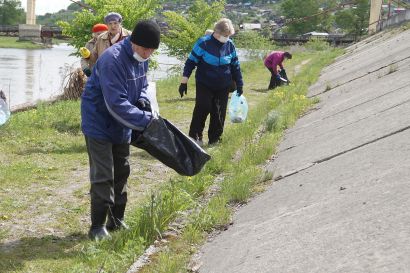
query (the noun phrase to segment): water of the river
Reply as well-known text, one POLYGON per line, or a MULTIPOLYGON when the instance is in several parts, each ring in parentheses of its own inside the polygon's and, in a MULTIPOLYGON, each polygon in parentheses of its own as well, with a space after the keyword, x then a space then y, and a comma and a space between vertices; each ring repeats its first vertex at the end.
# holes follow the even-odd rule
MULTIPOLYGON (((57 45, 52 48, 48 49, 0 49, 0 90, 4 91, 8 99, 8 103, 12 107, 26 103, 32 103, 41 100, 45 100, 53 96, 60 94, 62 87, 66 82, 69 71, 80 66, 80 62, 79 58, 72 56, 68 56, 75 50, 71 47, 64 44, 57 45)), ((177 59, 165 55, 160 53, 156 58, 161 64, 157 70, 150 72, 149 76, 149 80, 153 81, 167 77, 167 70, 174 64, 179 64, 177 59)))
MULTIPOLYGON (((80 62, 79 58, 69 55, 74 52, 74 48, 65 44, 61 44, 49 49, 8 49, 0 48, 0 90, 3 90, 7 96, 9 105, 13 108, 26 103, 33 103, 40 100, 46 100, 53 96, 59 95, 63 89, 63 86, 66 82, 69 71, 80 66, 80 62)), ((159 69, 150 71, 148 77, 149 81, 153 81, 167 77, 170 68, 174 65, 180 63, 177 59, 166 55, 161 48, 156 58, 159 64, 159 69)))

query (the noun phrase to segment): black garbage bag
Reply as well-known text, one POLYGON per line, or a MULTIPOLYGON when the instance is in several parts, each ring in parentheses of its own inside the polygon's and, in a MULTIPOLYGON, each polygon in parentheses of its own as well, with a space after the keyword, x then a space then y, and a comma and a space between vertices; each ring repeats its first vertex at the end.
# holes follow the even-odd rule
POLYGON ((279 75, 282 78, 280 79, 276 78, 276 76, 274 76, 272 72, 270 82, 268 88, 269 89, 273 89, 279 86, 285 85, 289 85, 290 81, 288 78, 285 70, 280 70, 279 75))
POLYGON ((131 144, 146 151, 151 155, 181 175, 190 176, 197 174, 211 157, 198 145, 170 122, 168 120, 158 117, 157 119, 153 119, 146 129, 142 133, 134 130, 132 134, 131 144))
POLYGON ((277 77, 272 74, 271 77, 270 82, 268 87, 269 91, 271 89, 275 89, 277 87, 282 85, 283 84, 283 80, 282 82, 281 80, 276 78, 277 77))
POLYGON ((286 80, 286 82, 282 82, 281 80, 282 84, 286 84, 287 86, 290 82, 290 80, 289 80, 285 70, 281 69, 283 70, 280 70, 279 74, 281 77, 282 78, 286 80))

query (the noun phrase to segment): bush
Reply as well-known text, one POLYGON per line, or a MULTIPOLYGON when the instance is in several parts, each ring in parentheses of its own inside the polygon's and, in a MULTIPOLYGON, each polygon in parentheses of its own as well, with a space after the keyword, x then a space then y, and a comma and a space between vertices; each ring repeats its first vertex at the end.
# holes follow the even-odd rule
POLYGON ((258 32, 254 31, 240 31, 233 37, 234 41, 237 48, 245 48, 251 50, 258 50, 275 47, 274 46, 274 44, 267 38, 259 34, 258 32))
POLYGON ((319 38, 311 38, 305 45, 306 48, 312 50, 316 51, 320 51, 329 50, 330 46, 326 41, 319 38))

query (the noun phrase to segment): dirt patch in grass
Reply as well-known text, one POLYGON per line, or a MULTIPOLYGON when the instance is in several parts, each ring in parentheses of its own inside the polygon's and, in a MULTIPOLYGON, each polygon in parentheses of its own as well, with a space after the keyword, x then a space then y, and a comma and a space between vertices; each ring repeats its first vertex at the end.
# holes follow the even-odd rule
MULTIPOLYGON (((13 189, 2 189, 0 196, 8 196, 13 199, 9 201, 15 206, 25 208, 15 213, 11 209, 7 212, 0 213, 0 229, 2 229, 0 251, 8 251, 12 248, 18 246, 21 238, 42 238, 48 236, 55 236, 61 238, 67 237, 71 234, 86 234, 90 225, 89 202, 89 168, 86 159, 82 162, 78 162, 65 167, 68 171, 58 177, 56 183, 32 183, 28 188, 20 189, 18 193, 13 189)), ((159 184, 167 181, 175 172, 162 164, 143 151, 132 148, 130 157, 131 173, 128 184, 129 201, 127 211, 135 208, 145 195, 155 189, 159 184)))
POLYGON ((299 74, 303 66, 307 64, 312 60, 310 59, 306 59, 308 60, 303 60, 301 63, 301 64, 296 65, 294 69, 295 73, 295 75, 299 74))

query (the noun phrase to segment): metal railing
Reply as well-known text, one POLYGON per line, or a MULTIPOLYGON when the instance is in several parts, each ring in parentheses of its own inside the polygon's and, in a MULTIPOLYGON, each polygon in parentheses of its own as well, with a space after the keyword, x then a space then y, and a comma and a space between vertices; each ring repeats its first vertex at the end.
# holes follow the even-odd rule
POLYGON ((311 39, 317 39, 325 41, 335 45, 344 44, 349 44, 354 42, 357 41, 357 37, 353 35, 346 35, 330 34, 326 36, 303 35, 299 35, 279 34, 274 34, 271 39, 275 41, 275 42, 287 44, 301 43, 305 43, 309 41, 311 39))

